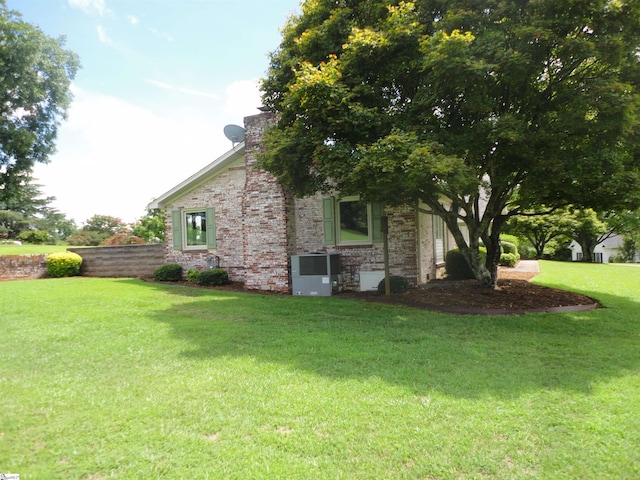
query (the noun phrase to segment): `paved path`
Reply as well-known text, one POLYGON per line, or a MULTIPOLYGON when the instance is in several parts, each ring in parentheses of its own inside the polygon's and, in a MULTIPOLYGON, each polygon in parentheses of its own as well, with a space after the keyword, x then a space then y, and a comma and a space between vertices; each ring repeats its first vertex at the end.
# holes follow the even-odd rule
POLYGON ((509 271, 522 272, 532 272, 539 273, 540 271, 539 264, 537 260, 522 260, 512 269, 509 271))

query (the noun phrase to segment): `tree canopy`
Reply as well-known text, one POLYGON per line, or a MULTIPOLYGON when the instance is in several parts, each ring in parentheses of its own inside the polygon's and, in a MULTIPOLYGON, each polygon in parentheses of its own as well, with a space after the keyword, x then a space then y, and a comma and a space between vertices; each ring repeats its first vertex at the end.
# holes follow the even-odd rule
POLYGON ((7 9, 4 2, 0 0, 0 188, 18 192, 24 174, 30 172, 36 162, 46 163, 55 151, 55 141, 59 124, 64 117, 71 100, 70 84, 80 65, 76 54, 64 48, 64 37, 54 39, 46 36, 39 28, 23 21, 19 13, 7 9))
POLYGON ((541 203, 552 207, 570 204, 601 209, 633 208, 640 203, 640 176, 639 159, 640 3, 634 0, 595 0, 587 3, 562 0, 421 0, 402 2, 387 0, 306 0, 300 15, 291 17, 284 27, 280 48, 271 54, 270 67, 262 85, 264 105, 278 114, 278 126, 268 132, 261 164, 300 197, 328 188, 389 204, 424 206, 443 218, 478 279, 490 286, 496 286, 500 230, 508 218, 541 203), (483 242, 487 248, 486 263, 482 263, 478 250, 483 242))

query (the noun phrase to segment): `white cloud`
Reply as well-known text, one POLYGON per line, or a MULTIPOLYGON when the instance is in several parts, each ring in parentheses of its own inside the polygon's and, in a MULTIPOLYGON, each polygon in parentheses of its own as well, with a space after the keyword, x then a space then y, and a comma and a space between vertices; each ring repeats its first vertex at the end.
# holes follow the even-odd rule
POLYGON ((146 79, 145 82, 160 88, 171 91, 174 91, 194 96, 204 97, 214 99, 220 99, 219 95, 212 93, 195 90, 184 87, 176 86, 162 82, 150 79, 146 79))
POLYGON ((105 28, 101 25, 97 25, 96 29, 97 31, 100 42, 106 45, 113 46, 115 45, 114 41, 109 37, 107 33, 105 28))
POLYGON ((175 40, 173 36, 164 32, 162 32, 154 28, 148 26, 148 30, 155 36, 162 39, 166 40, 166 41, 171 43, 175 40))
POLYGON ((222 132, 224 121, 198 121, 184 115, 161 116, 147 109, 113 97, 73 88, 75 99, 69 111, 68 119, 60 129, 57 143, 58 151, 47 165, 37 165, 34 174, 45 195, 58 198, 51 205, 80 224, 95 214, 112 215, 130 223, 144 215, 148 203, 200 169, 231 147, 222 132))
POLYGON ((255 79, 254 80, 236 81, 226 88, 226 101, 223 107, 223 111, 230 114, 237 112, 244 112, 243 116, 253 115, 258 113, 258 107, 262 106, 261 96, 259 88, 259 80, 255 79))
POLYGON ((131 25, 137 25, 139 22, 138 18, 132 15, 127 15, 127 19, 131 25))
POLYGON ((96 14, 102 16, 106 14, 110 14, 111 12, 106 6, 105 0, 68 0, 68 2, 71 7, 78 8, 82 10, 88 14, 96 14))

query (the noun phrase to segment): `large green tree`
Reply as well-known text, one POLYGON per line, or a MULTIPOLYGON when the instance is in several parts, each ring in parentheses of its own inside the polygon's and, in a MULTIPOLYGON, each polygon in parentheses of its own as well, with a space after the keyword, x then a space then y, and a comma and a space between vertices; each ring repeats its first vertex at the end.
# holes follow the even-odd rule
POLYGON ((523 212, 519 215, 511 217, 505 225, 503 230, 507 233, 513 234, 527 239, 535 249, 537 258, 543 258, 545 247, 554 239, 561 236, 566 235, 567 230, 573 225, 573 214, 571 210, 567 208, 563 209, 549 210, 542 207, 523 212))
POLYGON ((443 218, 477 278, 488 286, 496 286, 500 231, 508 218, 537 204, 591 206, 604 210, 637 205, 640 199, 639 147, 640 3, 636 0, 483 0, 417 0, 409 3, 386 0, 306 0, 300 13, 285 24, 280 47, 271 55, 270 66, 263 84, 263 104, 278 114, 278 125, 268 133, 262 165, 300 197, 328 188, 367 199, 426 208, 443 218), (478 249, 483 242, 487 248, 486 262, 482 261, 478 249))
POLYGON ((20 178, 29 173, 36 162, 46 163, 55 151, 55 141, 58 127, 71 101, 70 84, 80 65, 76 54, 64 48, 64 38, 49 38, 39 28, 24 21, 18 12, 7 9, 4 0, 0 0, 0 189, 7 189, 18 194, 21 185, 20 178))

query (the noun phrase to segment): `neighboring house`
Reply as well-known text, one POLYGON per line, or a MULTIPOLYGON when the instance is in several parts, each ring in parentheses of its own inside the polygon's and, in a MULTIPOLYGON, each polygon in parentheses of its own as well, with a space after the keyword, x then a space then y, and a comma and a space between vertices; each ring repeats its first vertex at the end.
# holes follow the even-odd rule
POLYGON ((366 290, 373 289, 384 276, 383 247, 380 219, 383 214, 388 217, 390 274, 404 276, 413 284, 422 283, 441 275, 447 250, 455 245, 441 218, 406 207, 388 208, 379 203, 361 203, 356 196, 343 198, 317 195, 300 199, 285 191, 273 175, 255 167, 264 130, 276 120, 271 112, 245 118, 245 140, 205 167, 152 202, 149 209, 165 208, 167 229, 166 263, 179 263, 186 269, 201 269, 219 266, 227 270, 231 280, 244 282, 246 288, 287 292, 292 292, 291 256, 317 253, 340 254, 340 281, 344 288, 366 290))
MULTIPOLYGON (((598 244, 594 249, 594 257, 593 261, 596 263, 610 263, 612 257, 619 254, 624 242, 623 237, 619 235, 615 234, 598 244)), ((572 261, 583 261, 583 256, 582 248, 576 241, 572 241, 569 247, 572 253, 572 261)))

